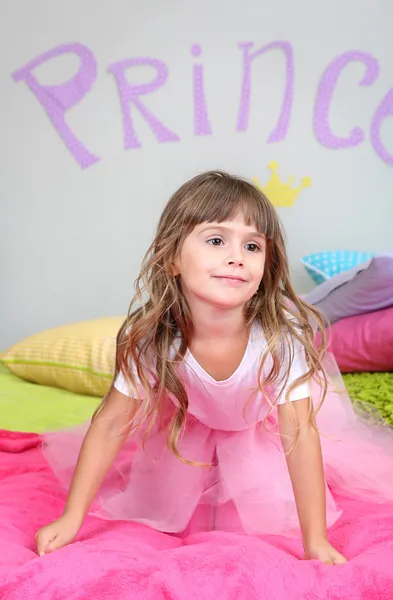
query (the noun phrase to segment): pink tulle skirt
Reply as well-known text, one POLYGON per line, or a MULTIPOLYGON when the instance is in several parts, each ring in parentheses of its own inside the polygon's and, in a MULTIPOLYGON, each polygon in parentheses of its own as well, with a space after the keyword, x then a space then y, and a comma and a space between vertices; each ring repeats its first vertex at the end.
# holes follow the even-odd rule
MULTIPOLYGON (((190 460, 214 465, 210 469, 184 464, 166 448, 165 432, 158 430, 151 434, 143 449, 139 436, 134 434, 126 443, 103 483, 92 508, 92 513, 103 518, 136 521, 163 532, 185 534, 213 529, 240 533, 300 536, 300 531, 292 488, 278 431, 277 417, 274 411, 268 419, 267 430, 260 424, 238 431, 223 431, 207 426, 191 416, 179 446, 180 454, 190 460)), ((325 362, 330 381, 330 390, 317 418, 322 444, 326 482, 327 518, 329 527, 340 517, 342 504, 381 503, 393 501, 393 430, 369 407, 355 412, 334 360, 331 356, 325 362)), ((69 486, 87 425, 69 430, 44 434, 43 451, 47 460, 64 486, 69 486)))

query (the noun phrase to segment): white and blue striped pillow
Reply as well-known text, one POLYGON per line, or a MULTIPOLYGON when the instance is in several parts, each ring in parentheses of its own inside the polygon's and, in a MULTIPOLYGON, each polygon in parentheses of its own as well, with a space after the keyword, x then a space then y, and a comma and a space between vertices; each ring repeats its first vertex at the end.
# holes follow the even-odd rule
POLYGON ((373 258, 375 254, 368 252, 342 250, 340 251, 330 251, 311 254, 303 257, 301 261, 314 282, 318 285, 340 273, 351 269, 373 258))

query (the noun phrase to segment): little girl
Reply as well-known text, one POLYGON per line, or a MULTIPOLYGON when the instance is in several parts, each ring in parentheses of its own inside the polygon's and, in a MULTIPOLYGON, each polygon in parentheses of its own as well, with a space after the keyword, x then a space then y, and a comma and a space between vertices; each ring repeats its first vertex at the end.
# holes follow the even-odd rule
POLYGON ((73 541, 89 509, 105 518, 128 519, 167 533, 182 535, 195 531, 214 529, 240 533, 302 536, 305 558, 336 566, 347 561, 328 541, 327 530, 339 517, 343 499, 381 503, 393 499, 392 435, 385 427, 369 427, 354 413, 332 358, 327 358, 323 322, 317 311, 297 297, 290 282, 282 230, 275 210, 263 193, 245 180, 220 172, 207 172, 185 183, 170 199, 160 219, 156 236, 145 258, 129 314, 118 335, 116 369, 112 386, 94 415, 81 446, 75 470, 75 433, 47 434, 44 444, 45 455, 65 484, 74 470, 65 508, 61 518, 39 530, 36 537, 40 556, 73 541), (314 342, 315 328, 321 330, 323 343, 316 349, 314 342))

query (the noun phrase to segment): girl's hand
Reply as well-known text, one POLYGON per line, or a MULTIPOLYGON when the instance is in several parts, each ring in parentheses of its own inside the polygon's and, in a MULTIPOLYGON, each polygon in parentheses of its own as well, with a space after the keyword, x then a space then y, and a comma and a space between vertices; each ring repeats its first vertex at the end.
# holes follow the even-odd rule
POLYGON ((73 515, 64 513, 60 518, 38 530, 35 537, 37 546, 37 552, 39 556, 43 556, 68 544, 74 540, 81 526, 83 521, 73 515))
POLYGON ((336 550, 334 548, 326 539, 316 544, 310 545, 305 547, 304 558, 306 560, 318 560, 327 565, 335 565, 333 566, 344 564, 348 562, 347 559, 336 550))

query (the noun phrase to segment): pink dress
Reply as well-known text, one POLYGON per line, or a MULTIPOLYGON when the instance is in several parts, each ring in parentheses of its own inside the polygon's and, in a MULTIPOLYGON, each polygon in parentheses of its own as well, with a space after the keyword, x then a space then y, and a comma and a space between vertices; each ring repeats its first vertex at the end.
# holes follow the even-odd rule
MULTIPOLYGON (((215 465, 210 469, 183 464, 166 447, 164 431, 156 429, 150 435, 143 450, 140 433, 130 437, 101 487, 91 512, 104 518, 129 520, 147 525, 159 531, 182 534, 213 529, 251 534, 279 534, 299 537, 300 531, 292 488, 278 431, 276 407, 271 413, 264 429, 262 422, 270 408, 265 396, 258 388, 257 376, 260 359, 266 343, 261 327, 254 322, 245 354, 238 368, 228 380, 215 381, 200 365, 188 351, 178 369, 189 398, 189 416, 184 434, 179 445, 180 454, 190 460, 215 465)), ((328 526, 332 525, 341 514, 340 499, 380 503, 393 500, 393 432, 380 420, 355 414, 333 357, 329 356, 325 365, 330 378, 331 387, 317 420, 321 438, 325 468, 328 526)), ((69 485, 86 425, 69 431, 49 433, 44 436, 44 454, 63 484, 69 485)), ((305 371, 304 350, 294 342, 294 359, 287 386, 305 371)), ((318 385, 302 384, 292 392, 290 400, 294 401, 310 396, 319 398, 318 385)), ((120 374, 114 385, 123 394, 142 399, 141 389, 129 390, 120 374)), ((275 399, 275 389, 264 390, 271 401, 275 399)))

